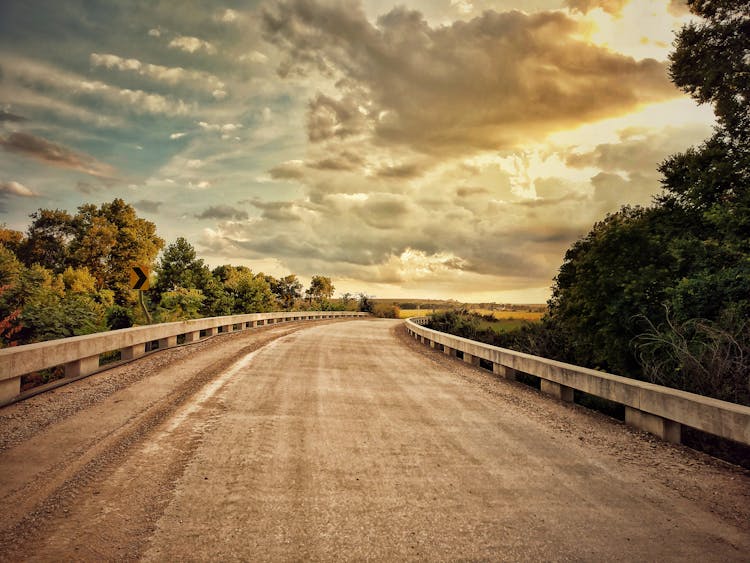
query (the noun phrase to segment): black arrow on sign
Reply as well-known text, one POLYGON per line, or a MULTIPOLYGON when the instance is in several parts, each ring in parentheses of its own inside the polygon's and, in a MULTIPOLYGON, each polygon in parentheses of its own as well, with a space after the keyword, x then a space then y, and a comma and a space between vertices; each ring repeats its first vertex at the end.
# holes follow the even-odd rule
POLYGON ((137 282, 134 284, 133 289, 140 290, 146 282, 147 282, 148 278, 145 274, 140 267, 133 267, 132 269, 138 278, 137 282))

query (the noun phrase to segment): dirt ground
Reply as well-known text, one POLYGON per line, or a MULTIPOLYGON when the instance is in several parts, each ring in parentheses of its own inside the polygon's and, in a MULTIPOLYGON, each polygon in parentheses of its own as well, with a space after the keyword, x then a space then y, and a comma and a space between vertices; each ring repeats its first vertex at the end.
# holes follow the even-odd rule
POLYGON ((750 473, 686 448, 668 444, 574 405, 560 403, 518 383, 505 381, 424 347, 408 337, 400 321, 370 320, 292 323, 229 334, 188 347, 168 350, 0 410, 0 491, 4 515, 0 522, 0 560, 146 560, 150 561, 265 560, 655 560, 747 561, 750 550, 750 473))

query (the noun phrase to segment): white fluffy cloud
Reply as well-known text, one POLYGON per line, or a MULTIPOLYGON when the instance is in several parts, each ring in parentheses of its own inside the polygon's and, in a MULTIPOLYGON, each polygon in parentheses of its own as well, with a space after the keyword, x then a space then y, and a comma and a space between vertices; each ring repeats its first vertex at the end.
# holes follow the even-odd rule
POLYGON ((137 59, 126 59, 113 54, 107 54, 91 53, 90 62, 93 67, 101 67, 123 71, 131 71, 143 76, 172 85, 183 83, 195 88, 218 91, 223 91, 225 83, 215 76, 209 73, 195 70, 190 70, 180 67, 173 67, 144 63, 137 59))
POLYGON ((215 54, 217 51, 215 46, 211 43, 205 40, 191 36, 178 36, 170 41, 168 45, 171 48, 175 48, 190 53, 194 53, 198 51, 204 51, 209 54, 215 54))

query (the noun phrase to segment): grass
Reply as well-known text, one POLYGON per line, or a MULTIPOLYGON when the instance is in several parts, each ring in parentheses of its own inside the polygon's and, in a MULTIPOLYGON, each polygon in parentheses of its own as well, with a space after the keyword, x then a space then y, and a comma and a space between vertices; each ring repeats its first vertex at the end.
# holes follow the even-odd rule
POLYGON ((504 311, 484 309, 469 309, 470 312, 482 315, 492 315, 499 320, 519 320, 535 322, 540 320, 544 314, 543 312, 535 311, 504 311))
POLYGON ((403 319, 430 315, 439 310, 433 309, 400 309, 399 314, 399 318, 403 319))

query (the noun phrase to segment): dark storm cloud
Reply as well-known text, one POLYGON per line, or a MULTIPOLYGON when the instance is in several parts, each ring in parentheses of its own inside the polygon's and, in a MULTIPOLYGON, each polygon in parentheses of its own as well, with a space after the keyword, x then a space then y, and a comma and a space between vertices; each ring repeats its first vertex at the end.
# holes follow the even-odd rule
POLYGON ((247 220, 249 216, 246 211, 232 207, 228 205, 220 205, 216 206, 211 206, 200 213, 195 215, 196 218, 201 219, 234 220, 247 220))
POLYGON ((144 199, 133 202, 133 207, 140 211, 154 214, 158 213, 161 206, 164 203, 160 201, 146 200, 144 199))
POLYGON ((27 121, 27 118, 2 110, 0 110, 0 122, 23 122, 27 121))
POLYGON ((89 155, 78 153, 66 147, 27 133, 16 132, 0 139, 0 145, 7 151, 23 155, 46 163, 55 166, 79 171, 93 176, 104 177, 113 177, 114 169, 110 166, 97 160, 89 155))

